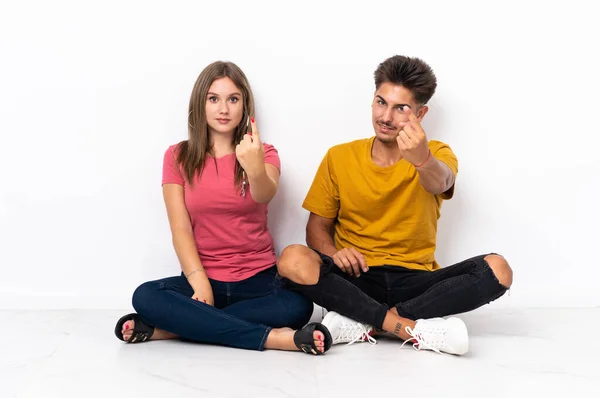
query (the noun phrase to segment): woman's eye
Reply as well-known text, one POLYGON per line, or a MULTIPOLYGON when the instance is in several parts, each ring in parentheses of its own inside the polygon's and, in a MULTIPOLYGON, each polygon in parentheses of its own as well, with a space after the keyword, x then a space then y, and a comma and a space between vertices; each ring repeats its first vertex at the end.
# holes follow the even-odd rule
POLYGON ((233 97, 229 100, 233 103, 236 103, 240 100, 236 97, 233 97))
POLYGON ((217 97, 213 96, 211 96, 210 98, 209 96, 209 101, 215 103, 218 101, 217 97))

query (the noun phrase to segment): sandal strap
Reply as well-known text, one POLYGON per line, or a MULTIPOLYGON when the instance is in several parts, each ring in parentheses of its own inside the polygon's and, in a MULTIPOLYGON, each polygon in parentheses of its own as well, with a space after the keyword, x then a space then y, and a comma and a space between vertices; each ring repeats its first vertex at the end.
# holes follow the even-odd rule
POLYGON ((143 321, 139 315, 135 313, 131 313, 124 316, 120 318, 115 327, 115 334, 119 339, 128 343, 135 343, 144 342, 150 339, 154 332, 154 328, 143 321), (130 320, 134 320, 134 328, 130 339, 126 340, 123 339, 121 331, 122 331, 123 324, 130 320))
POLYGON ((298 330, 294 335, 294 343, 300 350, 308 354, 317 355, 321 355, 327 351, 332 345, 332 337, 327 327, 321 324, 322 323, 313 322, 298 330), (315 330, 323 332, 324 338, 324 351, 320 352, 314 342, 313 334, 315 330))

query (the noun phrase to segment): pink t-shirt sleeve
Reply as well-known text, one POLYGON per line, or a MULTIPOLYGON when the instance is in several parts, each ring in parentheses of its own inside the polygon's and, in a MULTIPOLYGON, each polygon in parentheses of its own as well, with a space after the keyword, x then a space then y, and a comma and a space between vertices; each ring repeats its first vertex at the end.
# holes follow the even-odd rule
POLYGON ((181 170, 176 161, 175 145, 169 147, 166 151, 164 155, 163 163, 162 184, 167 184, 172 183, 181 185, 185 185, 181 170))
POLYGON ((271 164, 274 165, 281 173, 281 164, 278 152, 273 145, 263 143, 265 155, 265 163, 271 164))

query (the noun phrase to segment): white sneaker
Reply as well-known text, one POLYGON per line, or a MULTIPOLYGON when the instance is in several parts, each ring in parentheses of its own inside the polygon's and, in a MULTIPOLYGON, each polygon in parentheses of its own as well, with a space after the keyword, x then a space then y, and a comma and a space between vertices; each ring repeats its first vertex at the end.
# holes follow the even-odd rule
POLYGON ((418 350, 432 350, 438 353, 443 352, 456 355, 464 355, 468 350, 468 335, 465 323, 459 318, 453 317, 447 319, 441 318, 425 319, 417 320, 415 328, 406 327, 406 331, 412 338, 405 341, 403 345, 410 341, 414 342, 413 347, 418 350))
POLYGON ((333 340, 332 344, 345 343, 352 344, 355 342, 360 342, 367 341, 372 344, 376 344, 376 340, 369 334, 373 329, 372 326, 366 325, 332 311, 331 311, 326 314, 321 323, 327 327, 331 334, 333 340))

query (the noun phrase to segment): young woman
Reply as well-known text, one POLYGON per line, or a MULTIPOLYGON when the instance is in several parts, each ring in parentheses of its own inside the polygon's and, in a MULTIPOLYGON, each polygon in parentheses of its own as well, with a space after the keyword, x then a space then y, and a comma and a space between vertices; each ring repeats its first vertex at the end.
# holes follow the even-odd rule
POLYGON ((312 314, 313 303, 285 289, 276 271, 273 241, 267 226, 267 205, 276 193, 280 172, 280 161, 275 147, 261 142, 254 118, 254 99, 247 78, 239 67, 230 62, 215 62, 202 71, 197 80, 190 98, 188 140, 168 148, 164 156, 162 184, 164 197, 175 250, 181 266, 182 275, 144 283, 136 289, 132 299, 136 314, 125 315, 117 322, 115 333, 118 338, 129 343, 176 338, 257 350, 269 349, 294 350, 319 355, 330 349, 331 341, 329 330, 319 323, 306 324, 312 314))

